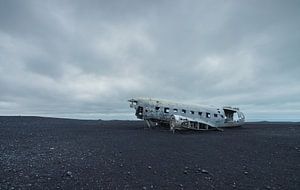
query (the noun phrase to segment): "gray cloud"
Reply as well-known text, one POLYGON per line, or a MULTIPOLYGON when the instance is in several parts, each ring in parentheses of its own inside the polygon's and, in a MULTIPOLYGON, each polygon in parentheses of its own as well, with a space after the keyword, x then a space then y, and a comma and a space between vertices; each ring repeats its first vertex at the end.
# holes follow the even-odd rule
POLYGON ((249 120, 267 119, 272 120, 299 120, 300 110, 300 67, 299 63, 300 57, 300 10, 299 1, 251 1, 247 2, 235 1, 189 1, 23 1, 0 1, 0 115, 40 115, 88 118, 134 118, 126 102, 127 98, 143 96, 160 98, 191 103, 214 105, 232 105, 241 107, 246 113, 249 120))

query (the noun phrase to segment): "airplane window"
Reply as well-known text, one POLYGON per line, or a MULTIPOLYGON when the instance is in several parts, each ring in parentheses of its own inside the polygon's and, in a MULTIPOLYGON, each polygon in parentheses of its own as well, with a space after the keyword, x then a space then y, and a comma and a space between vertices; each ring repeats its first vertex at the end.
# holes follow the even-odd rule
POLYGON ((223 117, 225 116, 221 115, 220 114, 221 118, 225 118, 223 117))
POLYGON ((214 114, 214 117, 217 117, 217 114, 214 114))
POLYGON ((174 108, 176 109, 173 109, 173 112, 176 113, 178 112, 178 109, 174 108))
POLYGON ((206 112, 206 117, 209 118, 211 117, 210 113, 206 112))
POLYGON ((194 111, 190 111, 191 114, 194 114, 194 111))
POLYGON ((186 113, 186 110, 184 109, 182 109, 182 113, 186 113))
POLYGON ((161 107, 155 107, 155 109, 157 112, 160 108, 161 107))
POLYGON ((201 116, 202 114, 202 112, 198 112, 198 115, 201 116))
POLYGON ((167 108, 164 108, 164 113, 169 113, 169 108, 165 107, 167 108))

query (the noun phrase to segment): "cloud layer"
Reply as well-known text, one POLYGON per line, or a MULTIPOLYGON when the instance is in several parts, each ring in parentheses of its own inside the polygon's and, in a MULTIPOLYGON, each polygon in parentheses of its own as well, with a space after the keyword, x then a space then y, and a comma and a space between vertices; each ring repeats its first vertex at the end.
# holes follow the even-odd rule
POLYGON ((300 120, 300 24, 300 3, 296 1, 252 1, 246 2, 230 0, 218 1, 176 1, 23 1, 0 1, 0 115, 41 115, 79 118, 134 119, 132 111, 128 107, 126 100, 132 97, 152 97, 205 105, 231 105, 240 107, 244 111, 249 120, 300 120))

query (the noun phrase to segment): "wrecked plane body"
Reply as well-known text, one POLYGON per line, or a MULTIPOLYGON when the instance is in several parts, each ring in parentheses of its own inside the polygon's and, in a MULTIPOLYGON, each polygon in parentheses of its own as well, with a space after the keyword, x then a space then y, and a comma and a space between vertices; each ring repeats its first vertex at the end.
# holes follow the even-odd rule
POLYGON ((243 113, 238 108, 234 108, 229 106, 225 106, 220 108, 216 108, 203 106, 191 105, 176 103, 165 101, 148 98, 137 98, 128 100, 130 103, 130 107, 135 109, 135 114, 138 119, 142 119, 146 121, 147 125, 150 127, 158 125, 171 127, 170 128, 171 131, 186 129, 195 130, 210 130, 214 129, 219 130, 223 130, 220 128, 229 127, 237 127, 243 125, 245 121, 245 117, 243 113))

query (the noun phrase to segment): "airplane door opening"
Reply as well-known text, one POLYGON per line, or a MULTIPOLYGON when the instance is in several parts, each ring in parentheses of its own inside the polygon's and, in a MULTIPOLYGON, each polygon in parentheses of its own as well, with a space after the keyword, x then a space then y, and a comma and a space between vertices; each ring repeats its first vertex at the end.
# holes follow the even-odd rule
POLYGON ((226 117, 225 122, 233 122, 234 111, 226 109, 224 109, 225 117, 225 119, 226 117))
POLYGON ((139 106, 136 110, 136 114, 134 114, 138 117, 136 118, 142 119, 143 117, 143 107, 139 106))

